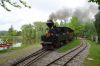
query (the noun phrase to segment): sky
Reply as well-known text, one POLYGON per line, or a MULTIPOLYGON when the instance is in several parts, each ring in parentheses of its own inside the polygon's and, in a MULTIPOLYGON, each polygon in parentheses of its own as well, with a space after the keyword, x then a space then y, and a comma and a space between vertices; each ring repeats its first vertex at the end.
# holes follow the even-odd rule
POLYGON ((86 0, 26 0, 26 2, 30 5, 31 5, 32 8, 31 9, 27 8, 22 5, 23 8, 19 8, 21 9, 13 7, 7 3, 5 4, 9 7, 8 8, 12 10, 11 12, 6 11, 5 9, 0 6, 0 31, 3 30, 8 30, 12 24, 14 28, 14 29, 19 30, 20 30, 21 26, 25 24, 33 24, 33 22, 40 21, 44 21, 48 20, 49 16, 52 12, 56 12, 58 10, 63 8, 67 8, 76 9, 80 7, 80 8, 82 7, 86 7, 88 1, 86 0))

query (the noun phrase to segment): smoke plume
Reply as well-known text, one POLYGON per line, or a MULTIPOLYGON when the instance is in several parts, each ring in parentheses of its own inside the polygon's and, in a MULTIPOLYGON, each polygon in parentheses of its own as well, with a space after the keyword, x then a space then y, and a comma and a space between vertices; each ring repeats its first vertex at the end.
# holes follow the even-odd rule
POLYGON ((98 5, 95 3, 89 2, 91 3, 87 3, 84 7, 79 7, 75 9, 67 8, 59 9, 58 11, 54 12, 49 15, 49 19, 56 20, 66 20, 73 16, 77 17, 79 20, 79 21, 84 22, 91 20, 93 20, 95 15, 98 13, 98 5))

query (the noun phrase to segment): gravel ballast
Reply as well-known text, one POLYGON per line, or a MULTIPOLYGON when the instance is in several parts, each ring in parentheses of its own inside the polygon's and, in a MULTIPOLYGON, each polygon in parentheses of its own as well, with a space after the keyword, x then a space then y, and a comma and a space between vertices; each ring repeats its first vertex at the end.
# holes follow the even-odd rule
MULTIPOLYGON (((42 58, 36 62, 31 65, 32 66, 45 66, 49 63, 58 58, 70 51, 72 50, 72 49, 68 51, 63 53, 59 53, 58 51, 54 51, 42 58)), ((87 57, 89 50, 89 45, 84 51, 74 58, 74 60, 69 63, 68 62, 68 66, 83 66, 84 59, 87 57)), ((85 41, 83 41, 83 43, 88 43, 85 41)), ((67 59, 63 59, 61 60, 65 60, 67 59)), ((59 66, 58 64, 57 66, 59 66)), ((74 49, 74 48, 73 47, 73 49, 74 49)), ((60 62, 59 61, 59 63, 60 63, 60 62)))

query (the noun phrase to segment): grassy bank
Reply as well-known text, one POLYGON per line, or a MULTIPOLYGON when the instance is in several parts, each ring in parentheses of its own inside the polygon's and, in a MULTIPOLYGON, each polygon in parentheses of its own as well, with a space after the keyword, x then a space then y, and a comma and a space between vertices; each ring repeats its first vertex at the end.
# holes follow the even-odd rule
POLYGON ((84 65, 85 66, 100 66, 100 44, 96 44, 95 42, 89 41, 89 42, 91 46, 89 55, 86 59, 84 65))
POLYGON ((58 48, 58 52, 64 52, 68 51, 68 50, 73 48, 79 45, 80 44, 80 40, 78 39, 76 39, 71 42, 67 44, 59 49, 58 48))

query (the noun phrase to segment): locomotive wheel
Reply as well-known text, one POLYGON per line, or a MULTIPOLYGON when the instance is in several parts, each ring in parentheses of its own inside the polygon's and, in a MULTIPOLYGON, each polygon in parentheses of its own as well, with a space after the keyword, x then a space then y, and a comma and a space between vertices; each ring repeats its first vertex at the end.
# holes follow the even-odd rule
POLYGON ((66 43, 69 43, 68 39, 67 41, 66 39, 66 43))
POLYGON ((57 43, 56 44, 56 48, 57 48, 61 47, 61 43, 59 42, 57 43))
POLYGON ((50 50, 54 50, 54 46, 52 46, 51 45, 50 50))

